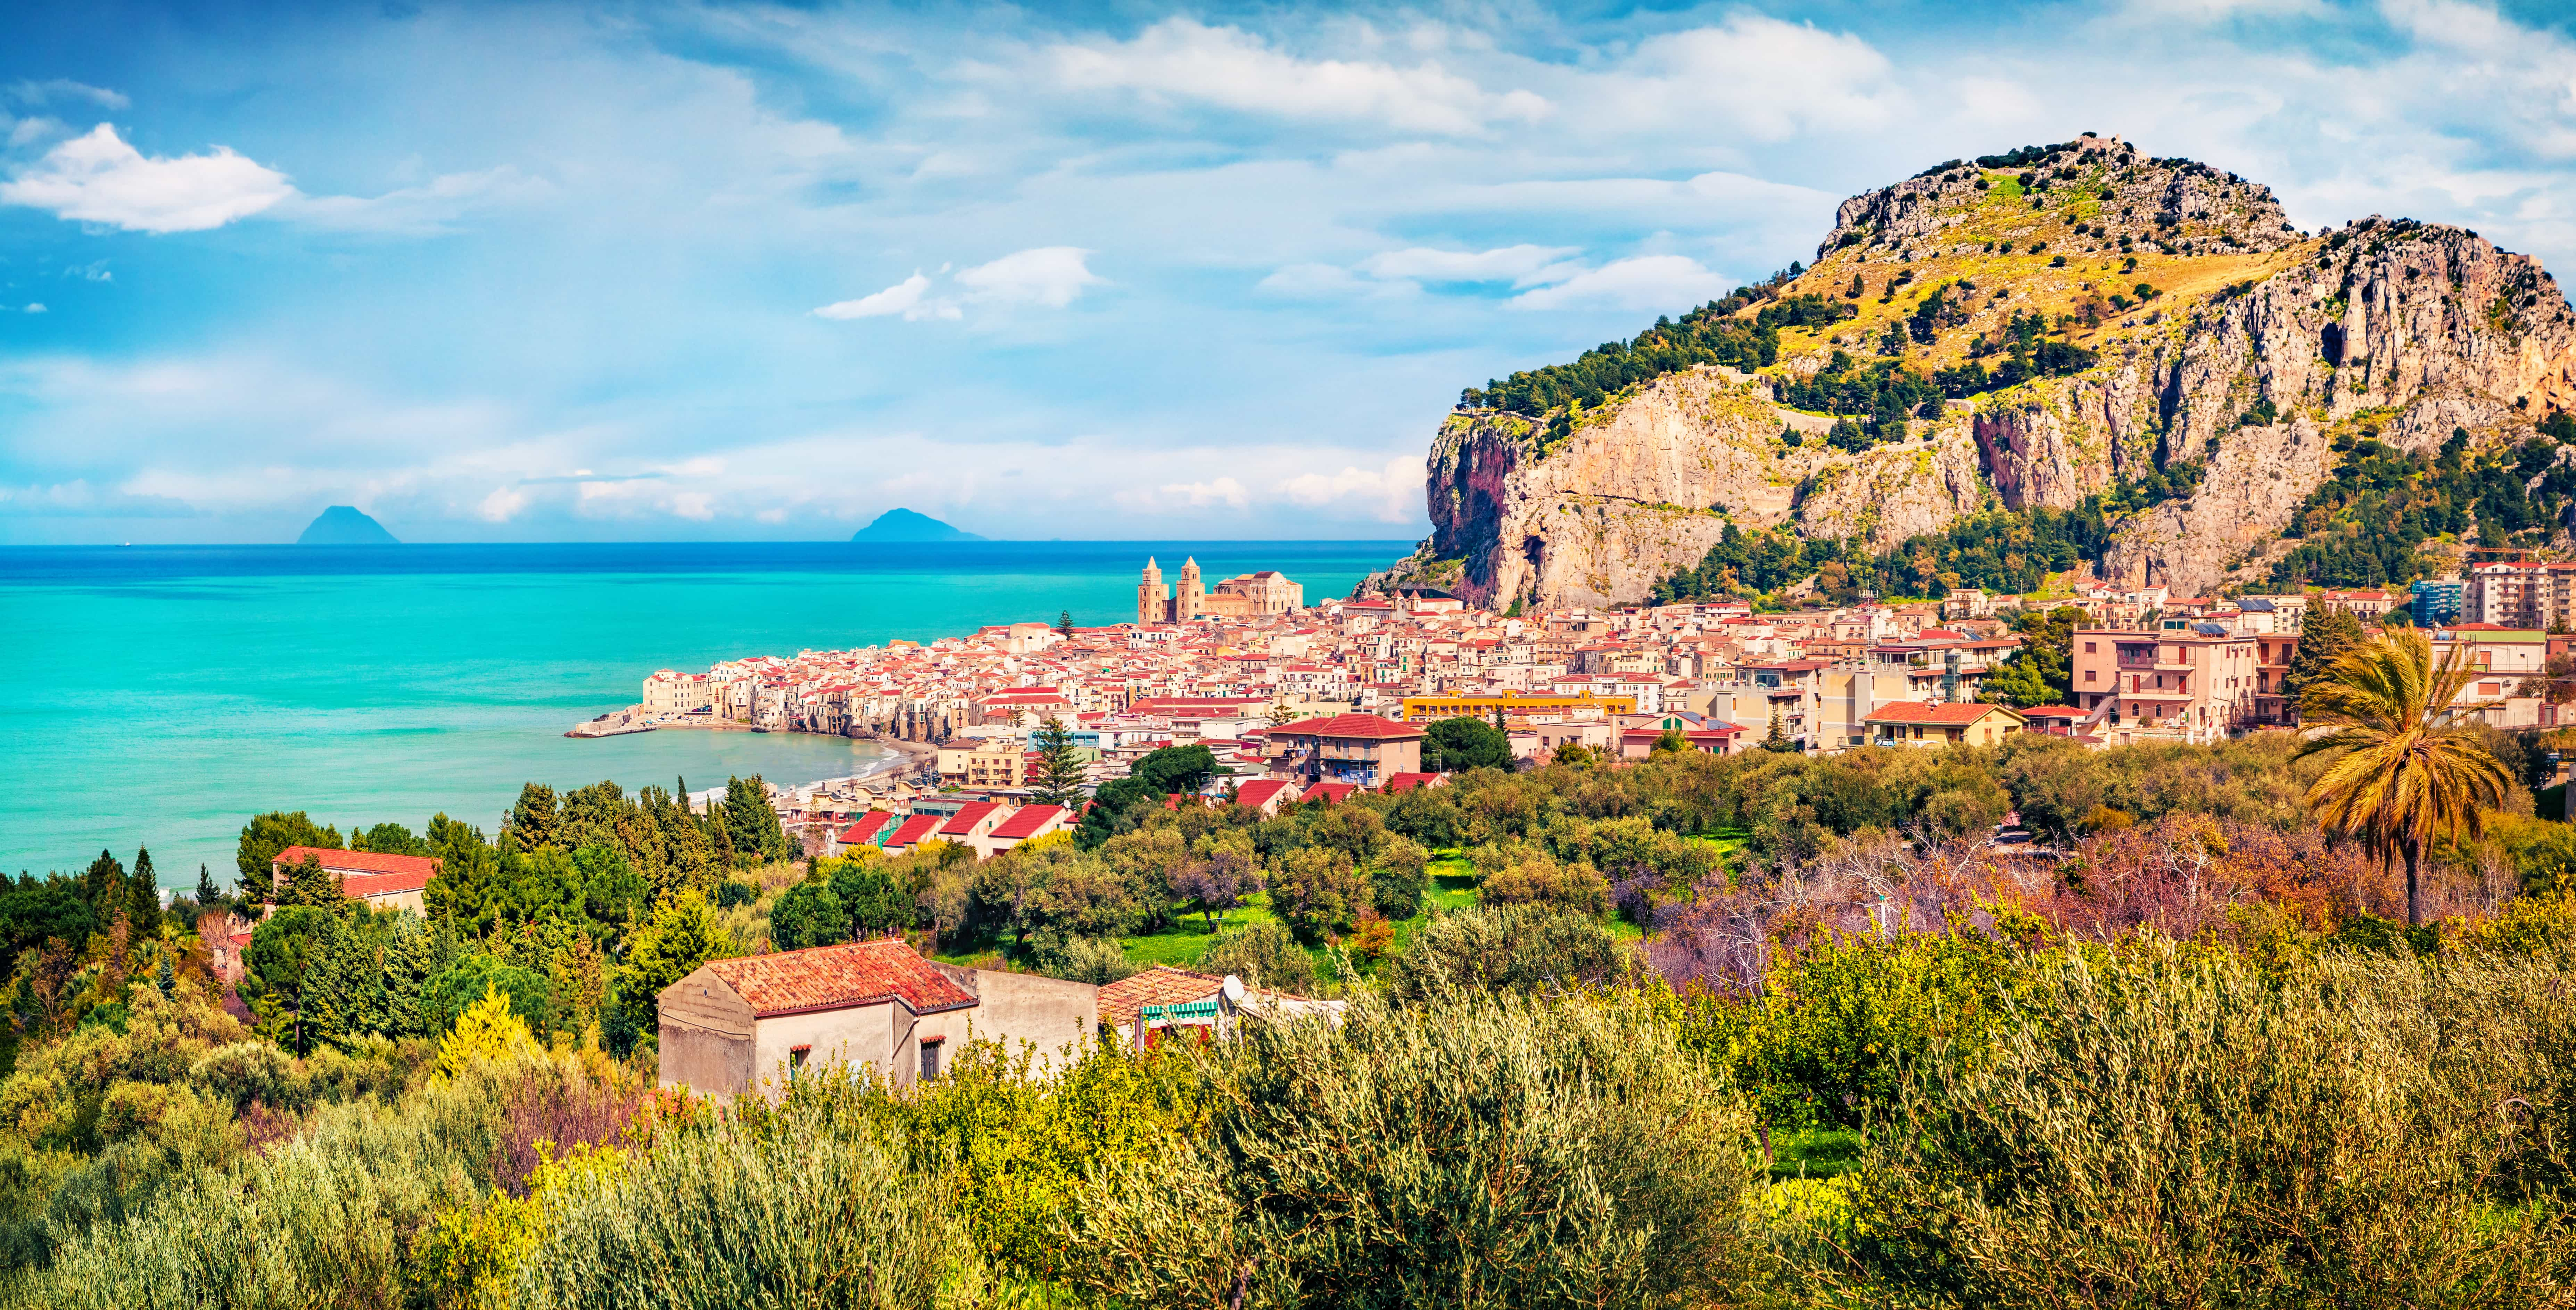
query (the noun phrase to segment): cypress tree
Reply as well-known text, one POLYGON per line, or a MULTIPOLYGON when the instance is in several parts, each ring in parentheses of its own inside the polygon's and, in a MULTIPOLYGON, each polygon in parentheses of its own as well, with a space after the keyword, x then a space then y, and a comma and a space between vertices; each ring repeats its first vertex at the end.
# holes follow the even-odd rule
POLYGON ((137 932, 148 935, 158 932, 162 918, 157 875, 147 848, 138 848, 138 854, 130 884, 129 915, 137 932))
POLYGON ((2296 649, 2284 679, 2289 695, 2296 697, 2322 677, 2325 671, 2344 655, 2364 644, 2368 639, 2357 618, 2340 607, 2329 607, 2321 612, 2310 615, 2302 625, 2296 649))
POLYGON ((212 908, 221 898, 221 893, 214 881, 207 866, 201 863, 195 898, 200 908, 212 908))

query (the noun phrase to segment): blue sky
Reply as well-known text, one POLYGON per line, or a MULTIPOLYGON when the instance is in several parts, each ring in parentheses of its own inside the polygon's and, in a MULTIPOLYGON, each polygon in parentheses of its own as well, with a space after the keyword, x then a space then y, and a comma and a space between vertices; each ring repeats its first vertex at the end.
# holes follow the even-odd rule
POLYGON ((283 541, 326 503, 357 503, 409 541, 837 537, 898 504, 998 537, 1404 537, 1422 530, 1421 453, 1457 389, 1621 335, 1811 254, 1840 198, 1945 159, 2100 130, 2271 183, 2303 228, 2379 213, 2461 222, 2564 271, 2576 264, 2576 48, 2562 7, 2413 0, 2133 0, 2128 4, 1317 7, 391 4, 170 7, 107 2, 0 15, 0 543, 283 541))

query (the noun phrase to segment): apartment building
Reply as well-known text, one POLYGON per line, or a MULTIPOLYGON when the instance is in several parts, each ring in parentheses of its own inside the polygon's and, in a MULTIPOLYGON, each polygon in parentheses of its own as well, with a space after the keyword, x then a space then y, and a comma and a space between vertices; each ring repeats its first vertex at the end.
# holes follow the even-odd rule
POLYGON ((2497 562, 2470 567, 2458 608, 2463 622, 2491 624, 2507 628, 2545 631, 2576 618, 2576 562, 2497 562))
MULTIPOLYGON (((2264 706, 2258 699, 2264 686, 2263 634, 2238 633, 2221 624, 2202 621, 2177 632, 2079 628, 2072 636, 2072 667, 2077 707, 2091 711, 2111 702, 2101 730, 2113 743, 2171 735, 2196 740, 2253 725, 2264 706)), ((2278 703, 2270 708, 2277 722, 2278 703)))

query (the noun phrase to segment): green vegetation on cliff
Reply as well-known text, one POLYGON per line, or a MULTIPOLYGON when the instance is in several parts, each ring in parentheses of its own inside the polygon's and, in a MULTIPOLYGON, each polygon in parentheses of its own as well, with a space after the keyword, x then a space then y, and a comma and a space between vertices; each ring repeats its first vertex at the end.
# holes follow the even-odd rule
POLYGON ((2432 458, 2391 448, 2370 437, 2336 443, 2346 453, 2331 477, 2311 494, 2282 536, 2301 542, 2271 568, 2274 585, 2286 586, 2305 581, 2338 588, 2401 584, 2437 571, 2441 564, 2419 553, 2423 542, 2476 529, 2478 542, 2491 547, 2543 541, 2576 503, 2576 468, 2558 461, 2562 443, 2576 442, 2576 420, 2559 413, 2540 424, 2542 434, 2516 446, 2499 445, 2472 452, 2468 431, 2459 428, 2432 458))
POLYGON ((1629 386, 1706 363, 1751 369, 1775 363, 1780 328, 1826 325, 1851 316, 1851 307, 1819 294, 1779 298, 1779 289, 1803 272, 1794 262, 1789 269, 1685 314, 1677 321, 1664 318, 1632 340, 1609 342, 1585 352, 1572 363, 1527 370, 1461 393, 1460 408, 1499 410, 1539 416, 1569 405, 1594 405, 1629 386), (1736 317, 1739 311, 1759 303, 1763 307, 1750 319, 1736 317))

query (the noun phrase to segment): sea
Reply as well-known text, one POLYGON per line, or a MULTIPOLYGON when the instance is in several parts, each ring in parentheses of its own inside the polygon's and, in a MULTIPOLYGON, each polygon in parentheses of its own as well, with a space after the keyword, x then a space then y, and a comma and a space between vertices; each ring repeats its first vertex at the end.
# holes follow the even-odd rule
POLYGON ((871 743, 805 734, 672 730, 587 740, 562 735, 579 721, 638 702, 641 680, 659 668, 698 671, 721 659, 963 635, 985 624, 1072 618, 1086 626, 1132 620, 1140 566, 1153 555, 1169 578, 1192 555, 1209 581, 1274 568, 1303 584, 1309 602, 1341 594, 1411 549, 1411 542, 1087 542, 402 545, 348 548, 287 546, 0 547, 0 639, 19 690, 0 700, 0 872, 75 871, 107 849, 129 864, 147 847, 164 886, 193 887, 201 864, 229 884, 239 829, 253 813, 296 809, 343 830, 393 820, 420 832, 437 812, 491 829, 526 784, 718 787, 731 775, 791 785, 863 772, 887 754, 871 743))

